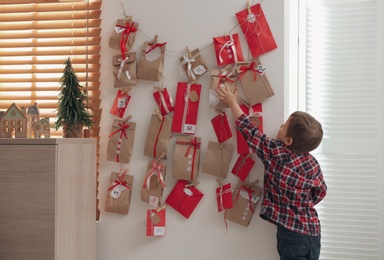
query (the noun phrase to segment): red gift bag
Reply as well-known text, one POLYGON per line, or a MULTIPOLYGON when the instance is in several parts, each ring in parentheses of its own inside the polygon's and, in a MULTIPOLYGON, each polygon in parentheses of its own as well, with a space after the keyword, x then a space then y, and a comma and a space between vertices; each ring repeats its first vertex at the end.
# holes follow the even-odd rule
MULTIPOLYGON (((240 105, 240 106, 242 110, 258 128, 261 133, 263 133, 263 128, 262 109, 262 104, 256 104, 253 106, 249 106, 245 104, 240 105)), ((252 153, 252 152, 247 143, 245 139, 239 130, 236 129, 237 139, 237 148, 238 154, 245 154, 252 153)))
POLYGON ((221 143, 227 140, 232 137, 232 132, 229 125, 228 119, 224 111, 222 113, 213 118, 211 121, 212 124, 219 143, 221 143))
POLYGON ((177 86, 175 106, 173 119, 172 124, 172 132, 187 134, 195 134, 196 130, 196 126, 198 113, 201 89, 201 85, 197 84, 185 83, 179 82, 177 86))
POLYGON ((238 176, 241 181, 245 181, 246 178, 250 172, 255 163, 255 162, 250 156, 250 154, 240 154, 231 172, 232 173, 237 176, 238 176))
POLYGON ((174 111, 174 103, 172 98, 169 94, 166 88, 159 87, 155 87, 156 90, 153 94, 153 96, 155 100, 159 107, 160 111, 163 116, 173 111, 174 111))
POLYGON ((216 56, 217 65, 220 66, 237 63, 239 61, 244 61, 244 59, 240 43, 239 37, 237 33, 235 33, 235 34, 217 37, 213 37, 213 43, 216 56))
POLYGON ((165 207, 161 207, 158 209, 151 209, 147 210, 147 223, 146 236, 163 236, 165 235, 166 217, 166 212, 165 207))
POLYGON ((246 9, 236 13, 236 17, 241 28, 243 32, 251 53, 252 57, 257 57, 260 55, 277 48, 277 46, 267 21, 260 4, 256 4, 246 9))
POLYGON ((189 182, 185 180, 178 180, 178 181, 173 189, 170 193, 165 202, 177 211, 186 218, 188 219, 197 206, 203 197, 205 195, 194 186, 190 186, 189 182))
POLYGON ((218 212, 220 212, 224 210, 229 209, 233 207, 232 196, 232 192, 231 183, 226 183, 228 184, 220 185, 220 187, 216 188, 216 198, 218 210, 218 212))
POLYGON ((125 112, 131 97, 127 92, 120 90, 118 90, 117 94, 114 101, 113 105, 110 111, 110 113, 117 116, 121 118, 123 118, 125 112))

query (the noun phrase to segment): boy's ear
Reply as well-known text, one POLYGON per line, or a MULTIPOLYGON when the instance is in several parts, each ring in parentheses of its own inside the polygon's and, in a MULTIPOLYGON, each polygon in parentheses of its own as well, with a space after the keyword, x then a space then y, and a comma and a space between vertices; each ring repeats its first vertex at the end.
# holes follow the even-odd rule
POLYGON ((285 139, 284 143, 288 146, 292 144, 293 143, 293 139, 290 137, 289 137, 285 139))

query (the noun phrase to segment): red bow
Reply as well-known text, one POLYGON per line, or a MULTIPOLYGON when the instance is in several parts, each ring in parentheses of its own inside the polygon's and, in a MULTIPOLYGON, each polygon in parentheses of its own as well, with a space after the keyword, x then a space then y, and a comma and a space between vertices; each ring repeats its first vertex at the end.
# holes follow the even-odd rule
POLYGON ((128 52, 126 46, 129 35, 132 32, 136 32, 137 30, 137 28, 134 28, 134 23, 133 21, 131 26, 128 21, 126 24, 126 27, 119 25, 117 25, 117 27, 124 28, 122 35, 120 39, 120 48, 122 55, 122 59, 125 60, 125 53, 128 52))
POLYGON ((256 68, 256 64, 257 63, 253 62, 247 67, 248 66, 242 66, 240 67, 241 73, 240 71, 239 79, 249 70, 253 71, 254 75, 254 81, 258 80, 257 79, 257 73, 261 74, 263 72, 261 72, 257 69, 256 68))
POLYGON ((121 127, 119 129, 111 133, 108 137, 110 137, 119 132, 121 132, 120 134, 120 138, 122 138, 124 134, 124 137, 127 139, 126 131, 124 131, 130 127, 128 126, 130 125, 126 124, 126 122, 121 123, 123 124, 119 123, 118 125, 121 127))
POLYGON ((124 171, 124 175, 123 173, 119 178, 118 176, 119 180, 115 180, 113 181, 114 185, 110 186, 108 189, 108 191, 112 190, 114 188, 119 185, 122 185, 129 189, 130 188, 127 182, 122 180, 124 179, 124 178, 126 174, 126 171, 124 171))

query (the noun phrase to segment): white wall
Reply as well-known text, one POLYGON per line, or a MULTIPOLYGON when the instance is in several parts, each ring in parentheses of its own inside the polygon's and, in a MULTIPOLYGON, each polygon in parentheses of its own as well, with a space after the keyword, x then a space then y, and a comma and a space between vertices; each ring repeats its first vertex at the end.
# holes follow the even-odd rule
MULTIPOLYGON (((99 194, 101 214, 100 220, 97 224, 97 260, 156 259, 266 259, 279 259, 276 250, 275 226, 258 217, 259 205, 248 229, 228 221, 229 228, 226 233, 222 213, 218 213, 215 199, 216 177, 200 172, 198 189, 206 194, 189 219, 183 217, 171 207, 167 207, 166 235, 162 237, 146 237, 146 210, 153 207, 141 201, 140 194, 149 157, 143 156, 145 140, 151 114, 156 107, 152 95, 154 82, 142 81, 130 92, 132 97, 125 115, 133 115, 132 121, 137 123, 132 161, 128 166, 105 160, 108 137, 114 116, 109 114, 117 89, 113 89, 113 80, 111 60, 119 52, 108 47, 108 40, 117 18, 124 18, 124 12, 120 0, 104 0, 102 7, 101 96, 103 112, 101 124, 99 194), (104 205, 110 172, 117 171, 122 167, 127 168, 134 177, 130 211, 128 215, 122 215, 104 212, 104 205)), ((124 0, 125 15, 132 15, 135 22, 139 23, 139 29, 132 51, 139 52, 144 41, 152 40, 155 34, 159 35, 159 42, 167 42, 164 73, 165 79, 164 87, 175 97, 177 81, 187 81, 185 76, 179 74, 179 58, 187 45, 190 51, 198 47, 209 68, 217 68, 212 44, 212 37, 228 34, 237 24, 235 13, 246 8, 246 1, 222 0, 195 0, 191 1, 173 0, 124 0)), ((265 133, 274 137, 280 124, 284 121, 284 83, 283 79, 284 67, 284 1, 270 0, 261 4, 275 38, 278 48, 260 57, 261 62, 267 69, 267 76, 276 95, 263 102, 264 129, 265 133)), ((196 136, 202 137, 202 161, 209 140, 216 140, 210 120, 217 114, 208 106, 208 91, 210 87, 210 77, 208 72, 199 81, 202 87, 196 136)), ((164 193, 165 199, 177 181, 172 178, 172 155, 174 148, 174 135, 169 149, 166 182, 167 188, 164 193)), ((249 181, 259 179, 262 183, 263 169, 261 163, 257 161, 257 165, 250 174, 249 181)), ((251 58, 241 31, 238 25, 233 32, 238 32, 242 40, 243 52, 246 58, 251 58)), ((234 188, 238 180, 236 176, 229 173, 225 183, 230 182, 234 188)), ((235 151, 229 169, 234 165, 237 155, 235 151)), ((233 127, 233 116, 228 117, 233 127)), ((235 136, 230 141, 235 147, 235 136)))

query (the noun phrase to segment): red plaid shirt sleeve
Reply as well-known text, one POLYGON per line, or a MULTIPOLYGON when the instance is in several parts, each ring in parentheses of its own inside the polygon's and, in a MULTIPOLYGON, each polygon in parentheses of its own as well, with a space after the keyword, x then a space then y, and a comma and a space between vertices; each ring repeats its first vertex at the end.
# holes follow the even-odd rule
POLYGON ((236 122, 236 127, 244 136, 250 148, 254 151, 264 164, 264 178, 263 201, 261 206, 260 215, 263 219, 284 227, 295 232, 314 236, 320 234, 320 223, 317 212, 314 206, 318 203, 325 197, 327 189, 320 166, 316 159, 309 153, 298 155, 290 151, 280 140, 269 138, 259 132, 254 124, 243 114, 236 122))

